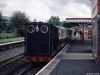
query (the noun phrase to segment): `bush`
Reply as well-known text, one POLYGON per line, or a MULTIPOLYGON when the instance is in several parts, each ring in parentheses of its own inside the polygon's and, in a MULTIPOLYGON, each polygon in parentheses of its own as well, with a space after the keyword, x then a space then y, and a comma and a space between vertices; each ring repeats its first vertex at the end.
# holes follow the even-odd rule
POLYGON ((0 33, 0 39, 4 39, 15 38, 17 36, 13 34, 15 33, 0 33))

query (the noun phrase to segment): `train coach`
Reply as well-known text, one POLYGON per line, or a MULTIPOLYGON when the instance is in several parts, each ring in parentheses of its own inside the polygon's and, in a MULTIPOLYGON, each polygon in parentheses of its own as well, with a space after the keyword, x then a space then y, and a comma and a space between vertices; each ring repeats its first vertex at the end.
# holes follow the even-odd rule
POLYGON ((25 43, 26 41, 25 45, 25 49, 24 60, 26 62, 31 62, 29 61, 36 62, 49 62, 61 49, 62 48, 69 42, 68 40, 70 39, 68 33, 67 29, 63 27, 58 26, 58 27, 51 24, 40 22, 29 22, 31 23, 27 23, 26 26, 26 32, 25 43))

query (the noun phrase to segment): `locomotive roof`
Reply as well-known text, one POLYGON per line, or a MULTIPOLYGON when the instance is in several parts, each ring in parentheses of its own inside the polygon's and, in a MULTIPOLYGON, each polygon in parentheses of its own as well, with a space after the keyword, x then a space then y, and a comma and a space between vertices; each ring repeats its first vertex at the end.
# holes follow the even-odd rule
POLYGON ((25 24, 47 24, 49 23, 41 22, 29 22, 27 23, 25 24))

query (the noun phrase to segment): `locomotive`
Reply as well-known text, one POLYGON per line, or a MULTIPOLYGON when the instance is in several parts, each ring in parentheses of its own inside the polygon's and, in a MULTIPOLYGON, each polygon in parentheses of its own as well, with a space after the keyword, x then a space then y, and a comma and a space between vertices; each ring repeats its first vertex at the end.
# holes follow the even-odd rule
POLYGON ((27 62, 32 62, 30 61, 35 62, 49 62, 61 49, 62 48, 70 41, 71 41, 72 32, 73 31, 66 28, 59 26, 55 26, 51 24, 47 23, 39 22, 30 22, 26 24, 26 33, 25 42, 25 46, 24 61, 27 62))

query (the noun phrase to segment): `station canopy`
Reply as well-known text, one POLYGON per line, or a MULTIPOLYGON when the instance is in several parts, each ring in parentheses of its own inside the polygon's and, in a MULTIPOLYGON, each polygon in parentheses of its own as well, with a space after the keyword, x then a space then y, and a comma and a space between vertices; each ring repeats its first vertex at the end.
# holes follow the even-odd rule
POLYGON ((65 27, 72 28, 78 28, 82 27, 82 25, 86 26, 91 25, 91 18, 66 18, 66 23, 64 25, 65 27))
POLYGON ((91 18, 66 18, 66 22, 69 23, 91 23, 91 18))

